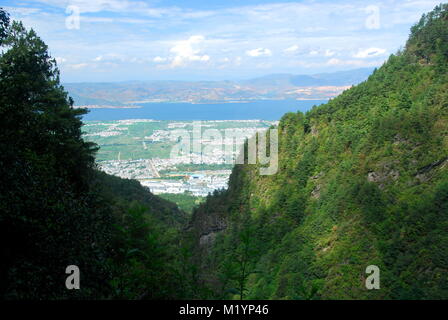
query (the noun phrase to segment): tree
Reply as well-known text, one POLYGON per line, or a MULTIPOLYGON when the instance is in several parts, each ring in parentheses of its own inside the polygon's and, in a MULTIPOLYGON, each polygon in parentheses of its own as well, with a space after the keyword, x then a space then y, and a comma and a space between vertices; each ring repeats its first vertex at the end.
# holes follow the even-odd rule
POLYGON ((0 10, 0 46, 5 38, 6 38, 8 30, 10 19, 9 21, 9 16, 7 12, 5 12, 1 7, 0 10))
POLYGON ((93 173, 95 146, 82 140, 81 115, 85 112, 72 108, 73 102, 59 83, 59 73, 55 60, 50 57, 48 48, 33 30, 27 31, 20 22, 13 22, 8 28, 9 20, 5 11, 0 11, 2 40, 1 48, 6 50, 0 54, 0 160, 0 175, 2 179, 0 186, 0 278, 0 295, 4 298, 52 298, 78 295, 73 291, 67 292, 63 284, 59 270, 63 272, 68 265, 75 264, 80 268, 83 275, 84 296, 98 295, 101 290, 101 285, 108 276, 103 264, 107 256, 108 230, 110 222, 106 206, 99 206, 100 199, 91 192, 89 182, 93 173))
MULTIPOLYGON (((131 298, 166 298, 181 297, 183 293, 179 288, 179 228, 186 216, 175 204, 155 196, 137 182, 110 176, 97 171, 94 160, 96 145, 83 140, 81 117, 86 111, 73 108, 73 101, 61 85, 56 61, 51 58, 46 45, 33 30, 26 30, 20 22, 13 22, 10 26, 8 15, 0 10, 1 41, 0 64, 0 173, 1 180, 0 187, 0 299, 131 298), (67 290, 65 286, 65 270, 68 265, 77 265, 81 274, 81 290, 67 290)), ((186 288, 193 286, 186 282, 186 288)))
POLYGON ((236 251, 236 258, 237 266, 236 280, 238 285, 238 289, 240 300, 243 300, 247 289, 246 285, 248 278, 254 271, 254 266, 253 261, 256 254, 254 243, 252 226, 250 225, 250 221, 246 221, 248 222, 243 223, 243 227, 239 234, 239 240, 240 244, 236 251))

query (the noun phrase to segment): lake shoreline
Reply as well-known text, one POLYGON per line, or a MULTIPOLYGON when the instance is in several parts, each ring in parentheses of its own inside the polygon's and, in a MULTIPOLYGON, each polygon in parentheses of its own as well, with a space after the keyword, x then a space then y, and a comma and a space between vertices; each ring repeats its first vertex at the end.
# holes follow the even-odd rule
POLYGON ((203 104, 183 103, 155 103, 155 102, 140 104, 140 108, 88 108, 89 112, 83 116, 83 120, 88 121, 102 121, 115 120, 138 119, 185 121, 216 120, 251 120, 255 119, 266 120, 280 120, 285 113, 292 112, 308 112, 313 106, 328 102, 328 100, 260 100, 248 102, 203 104))

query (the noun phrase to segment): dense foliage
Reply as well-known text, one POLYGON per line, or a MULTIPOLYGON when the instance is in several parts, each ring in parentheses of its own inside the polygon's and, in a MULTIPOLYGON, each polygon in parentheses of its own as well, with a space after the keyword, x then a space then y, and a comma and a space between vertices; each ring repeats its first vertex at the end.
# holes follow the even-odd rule
POLYGON ((192 212, 194 208, 204 201, 204 197, 194 196, 188 193, 176 194, 171 194, 165 193, 167 194, 160 194, 159 197, 168 200, 177 204, 179 208, 185 212, 190 213, 192 212))
POLYGON ((448 5, 440 5, 414 26, 405 49, 393 56, 365 82, 348 90, 328 103, 314 108, 306 114, 290 113, 284 116, 279 125, 279 172, 272 176, 259 176, 258 165, 239 165, 234 168, 228 191, 216 194, 193 212, 192 233, 195 237, 196 262, 200 270, 200 282, 214 292, 207 297, 222 298, 289 299, 448 299, 448 24, 448 5), (367 290, 365 286, 366 268, 375 264, 381 269, 381 290, 367 290))
POLYGON ((20 22, 11 22, 7 13, 0 9, 0 127, 0 267, 0 299, 118 298, 144 299, 155 298, 182 298, 190 288, 188 277, 179 277, 188 269, 183 260, 189 253, 181 248, 178 234, 187 217, 176 205, 153 195, 137 182, 109 176, 96 170, 94 159, 96 146, 83 140, 81 117, 85 112, 72 107, 73 103, 59 82, 59 73, 55 60, 50 57, 47 47, 33 30, 27 31, 20 22), (81 273, 81 290, 67 290, 65 268, 70 265, 78 266, 81 273))

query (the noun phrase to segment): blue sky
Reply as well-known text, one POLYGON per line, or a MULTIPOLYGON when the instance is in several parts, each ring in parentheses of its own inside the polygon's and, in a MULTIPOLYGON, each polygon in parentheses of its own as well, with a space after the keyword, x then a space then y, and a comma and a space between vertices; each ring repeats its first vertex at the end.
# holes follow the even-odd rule
POLYGON ((82 82, 144 80, 205 80, 244 79, 274 73, 309 74, 378 66, 403 46, 408 36, 410 27, 425 13, 433 9, 441 1, 423 0, 385 0, 381 1, 359 0, 326 0, 284 1, 254 0, 241 1, 233 0, 180 1, 174 0, 159 1, 127 0, 0 0, 0 6, 9 11, 13 19, 22 20, 26 26, 35 29, 49 46, 52 56, 57 58, 63 82, 82 82))

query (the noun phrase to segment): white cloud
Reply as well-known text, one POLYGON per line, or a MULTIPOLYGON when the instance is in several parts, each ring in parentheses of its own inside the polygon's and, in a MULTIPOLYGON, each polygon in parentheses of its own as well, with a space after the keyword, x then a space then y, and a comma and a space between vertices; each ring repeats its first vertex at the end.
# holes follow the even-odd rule
POLYGON ((272 56, 272 51, 266 48, 258 48, 256 49, 246 51, 246 53, 248 56, 255 57, 268 56, 272 56))
POLYGON ((58 65, 60 65, 66 62, 67 60, 65 58, 61 57, 56 57, 55 59, 58 65))
POLYGON ((298 45, 294 45, 285 49, 284 50, 285 53, 293 53, 298 51, 299 47, 298 45))
POLYGON ((325 51, 321 49, 313 49, 308 52, 309 57, 310 56, 318 57, 316 56, 325 57, 332 57, 337 54, 336 53, 335 51, 328 49, 325 50, 325 51))
POLYGON ((331 57, 335 55, 335 52, 331 50, 327 49, 324 54, 326 57, 331 57))
POLYGON ((362 50, 362 49, 357 52, 359 53, 354 54, 353 57, 362 59, 379 56, 384 54, 385 52, 386 54, 386 49, 376 48, 367 48, 369 49, 362 50))
POLYGON ((256 68, 259 69, 267 69, 272 68, 272 64, 270 63, 260 63, 256 65, 256 68))
POLYGON ((103 11, 120 12, 126 12, 132 10, 141 10, 149 8, 144 2, 139 1, 117 0, 36 0, 39 2, 48 4, 53 6, 65 8, 69 5, 76 6, 80 8, 80 12, 99 12, 103 11))
POLYGON ((342 60, 335 58, 333 58, 327 61, 327 65, 342 65, 346 64, 346 62, 342 60))
POLYGON ((20 7, 18 7, 2 6, 4 10, 5 10, 12 15, 19 15, 24 16, 36 14, 40 13, 40 9, 38 8, 20 7))
POLYGON ((235 64, 236 66, 240 66, 242 62, 242 58, 238 56, 235 60, 235 64))
POLYGON ((153 60, 153 62, 158 63, 162 63, 168 60, 166 59, 168 58, 163 58, 159 56, 156 56, 153 60))
POLYGON ((88 66, 88 64, 86 63, 80 63, 78 64, 73 64, 69 65, 70 68, 76 70, 84 68, 88 66))
POLYGON ((172 68, 184 66, 187 62, 197 61, 206 62, 210 60, 210 57, 207 55, 200 55, 201 51, 202 50, 193 48, 194 45, 198 45, 206 39, 201 35, 192 36, 187 40, 177 42, 175 46, 170 49, 170 52, 175 54, 175 56, 172 60, 171 66, 172 68))
POLYGON ((120 62, 133 62, 129 58, 121 54, 113 53, 108 53, 106 54, 100 55, 91 60, 97 62, 105 63, 120 62))
POLYGON ((410 26, 418 20, 421 14, 431 9, 438 0, 386 0, 379 3, 381 10, 381 29, 374 32, 365 28, 365 20, 370 16, 364 11, 366 4, 349 1, 303 1, 248 5, 234 2, 224 5, 220 8, 204 10, 196 6, 171 7, 159 1, 137 0, 26 0, 16 4, 10 1, 10 12, 25 23, 25 27, 32 27, 48 42, 55 57, 66 57, 68 61, 58 60, 61 65, 62 75, 73 73, 76 82, 105 69, 104 74, 115 74, 117 79, 146 77, 146 68, 130 64, 145 64, 147 68, 165 70, 158 75, 169 75, 175 78, 201 74, 202 78, 219 77, 224 73, 213 73, 214 68, 222 66, 235 69, 245 74, 260 73, 253 70, 267 59, 272 65, 272 73, 293 71, 300 74, 302 68, 314 68, 313 72, 334 68, 342 69, 384 60, 389 52, 393 52, 405 43, 410 26), (80 6, 81 12, 81 31, 64 30, 65 9, 68 4, 80 6), (89 73, 73 72, 75 68, 88 68, 89 73), (108 52, 120 53, 122 58, 109 56, 108 52), (121 69, 109 67, 112 62, 119 64, 121 69), (184 65, 184 70, 169 70, 184 65))
POLYGON ((343 60, 335 58, 332 58, 326 62, 326 65, 331 66, 347 66, 366 67, 370 67, 377 66, 381 65, 384 61, 380 60, 371 61, 359 60, 353 60, 347 59, 349 60, 343 60))
POLYGON ((325 31, 327 30, 327 28, 321 27, 306 27, 302 30, 305 32, 312 33, 316 32, 325 31))

